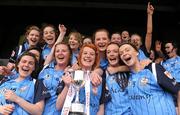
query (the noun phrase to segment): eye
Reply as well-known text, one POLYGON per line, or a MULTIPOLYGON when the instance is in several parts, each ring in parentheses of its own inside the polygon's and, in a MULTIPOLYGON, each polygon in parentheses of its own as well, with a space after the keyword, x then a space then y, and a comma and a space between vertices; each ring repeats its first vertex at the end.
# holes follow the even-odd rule
POLYGON ((34 62, 32 61, 29 62, 30 65, 34 65, 34 62))
POLYGON ((110 52, 110 50, 107 50, 107 54, 111 53, 110 52))
POLYGON ((84 52, 82 53, 86 55, 87 53, 88 52, 84 52))
POLYGON ((90 52, 90 55, 94 56, 96 54, 94 52, 90 52))

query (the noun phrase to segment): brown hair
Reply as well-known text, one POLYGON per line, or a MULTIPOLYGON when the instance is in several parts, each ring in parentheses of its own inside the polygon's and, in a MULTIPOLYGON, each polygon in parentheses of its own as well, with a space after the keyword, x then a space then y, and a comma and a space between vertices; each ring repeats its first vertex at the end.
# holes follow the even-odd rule
POLYGON ((16 60, 15 67, 16 71, 18 71, 18 65, 22 58, 22 57, 26 56, 30 56, 34 58, 35 64, 35 70, 31 73, 31 77, 35 78, 38 76, 34 76, 38 74, 36 74, 39 68, 38 65, 38 60, 37 60, 35 55, 34 54, 27 51, 26 51, 16 60))
MULTIPOLYGON (((57 46, 60 45, 66 45, 69 51, 70 55, 69 56, 69 60, 68 65, 71 65, 71 63, 72 51, 70 47, 67 43, 63 42, 57 42, 59 43, 55 44, 54 52, 53 56, 55 57, 55 51, 57 46)), ((68 58, 67 56, 66 58, 68 58)))
POLYGON ((127 44, 131 46, 138 52, 138 48, 132 43, 128 42, 124 42, 120 44, 119 47, 119 48, 124 45, 127 44))
POLYGON ((102 29, 97 29, 93 34, 93 38, 92 36, 93 40, 92 38, 94 44, 95 41, 95 36, 97 32, 103 32, 107 33, 107 36, 110 41, 110 35, 108 30, 104 28, 100 28, 102 29))

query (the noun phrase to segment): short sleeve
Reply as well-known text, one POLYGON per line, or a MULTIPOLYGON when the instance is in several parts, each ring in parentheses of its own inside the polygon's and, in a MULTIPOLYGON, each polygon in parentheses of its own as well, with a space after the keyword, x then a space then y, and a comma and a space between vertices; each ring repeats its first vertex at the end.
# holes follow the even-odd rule
POLYGON ((35 87, 35 88, 34 95, 35 93, 34 99, 34 103, 36 103, 42 100, 46 99, 50 97, 50 95, 47 90, 47 89, 44 85, 42 80, 36 80, 35 87))

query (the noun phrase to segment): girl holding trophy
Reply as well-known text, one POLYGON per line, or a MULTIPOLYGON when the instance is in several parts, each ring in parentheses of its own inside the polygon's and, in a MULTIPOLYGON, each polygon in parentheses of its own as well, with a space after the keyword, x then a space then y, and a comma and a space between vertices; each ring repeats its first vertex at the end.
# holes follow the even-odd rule
POLYGON ((67 72, 62 78, 65 84, 65 86, 68 86, 69 88, 67 92, 66 98, 64 102, 62 101, 58 101, 64 96, 60 95, 58 97, 59 100, 57 100, 56 107, 63 107, 61 115, 68 115, 69 113, 74 115, 78 114, 82 114, 82 115, 86 114, 87 115, 91 115, 104 114, 104 110, 103 106, 100 106, 101 102, 102 90, 102 84, 95 88, 92 85, 90 79, 90 73, 99 66, 100 59, 98 50, 95 45, 91 44, 85 44, 87 45, 83 45, 79 53, 78 62, 78 63, 81 68, 81 70, 77 70, 74 72, 67 72), (77 88, 76 87, 78 84, 81 85, 78 92, 76 92, 77 88), (70 76, 72 79, 71 78, 72 83, 70 85, 70 79, 69 81, 70 76), (83 106, 81 105, 84 105, 84 108, 82 109, 83 106), (84 84, 84 87, 81 86, 84 84), (75 98, 75 103, 74 101, 75 98))

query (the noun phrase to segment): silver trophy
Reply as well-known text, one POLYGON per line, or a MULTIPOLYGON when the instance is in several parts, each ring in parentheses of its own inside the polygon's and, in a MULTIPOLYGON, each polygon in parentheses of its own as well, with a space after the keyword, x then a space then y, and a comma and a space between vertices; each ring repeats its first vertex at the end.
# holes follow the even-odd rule
POLYGON ((72 72, 72 76, 74 81, 73 85, 75 89, 76 93, 75 96, 75 100, 71 105, 70 111, 69 115, 84 115, 85 112, 84 111, 85 105, 79 102, 79 92, 80 88, 84 86, 85 82, 84 77, 84 71, 80 70, 77 70, 72 72))

